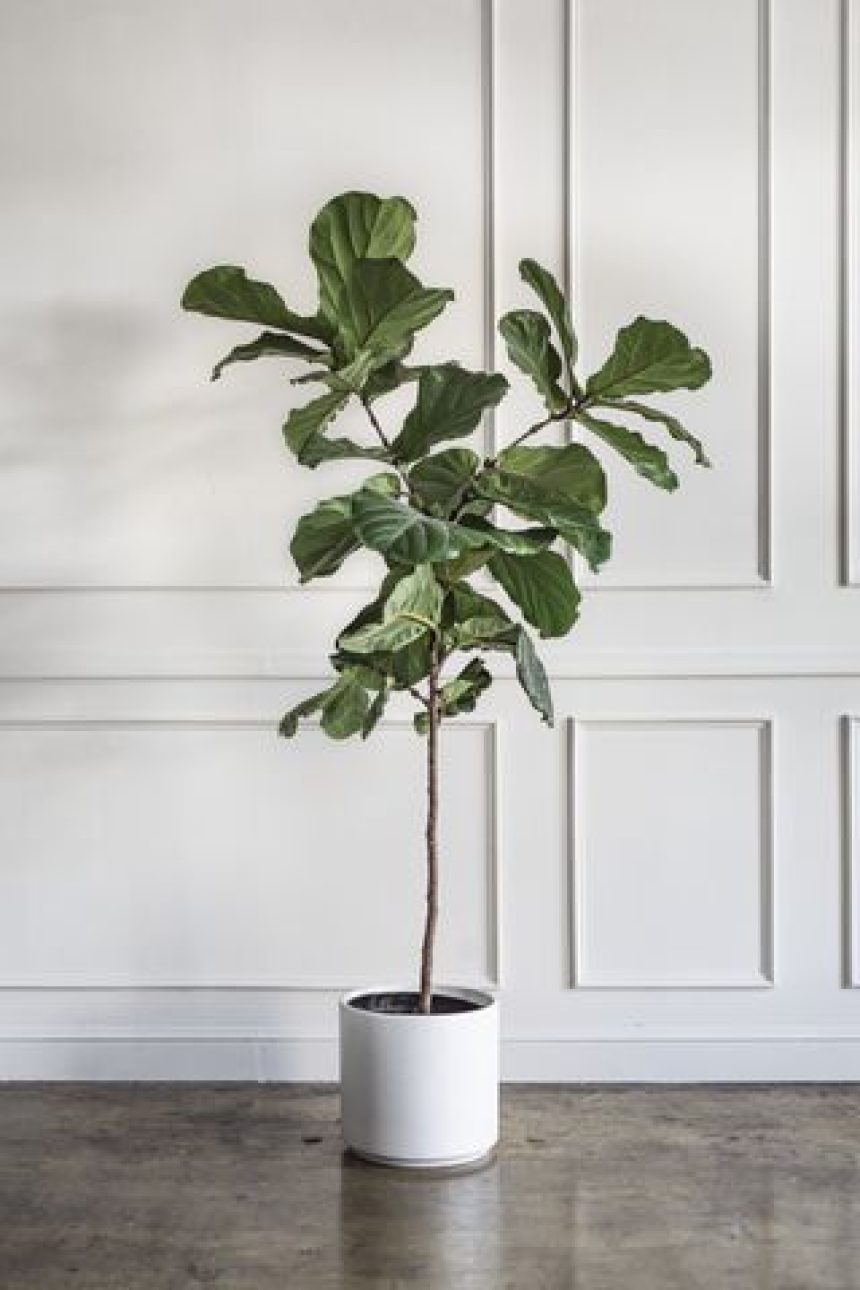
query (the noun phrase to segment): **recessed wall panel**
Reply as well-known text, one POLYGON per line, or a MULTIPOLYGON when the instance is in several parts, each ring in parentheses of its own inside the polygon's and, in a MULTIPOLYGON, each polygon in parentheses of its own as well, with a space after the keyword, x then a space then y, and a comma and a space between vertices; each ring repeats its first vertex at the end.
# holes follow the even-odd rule
POLYGON ((600 587, 754 585, 768 575, 767 384, 767 158, 765 8, 758 0, 575 0, 571 66, 571 223, 573 296, 581 333, 584 371, 598 368, 612 348, 617 330, 639 315, 671 321, 711 354, 714 380, 700 392, 655 396, 654 402, 675 413, 707 444, 715 469, 698 469, 684 446, 674 443, 654 425, 630 419, 628 424, 667 448, 683 484, 671 497, 634 474, 626 463, 595 441, 610 470, 612 502, 606 518, 617 531, 613 560, 597 581, 600 587))
MULTIPOLYGON (((423 918, 424 743, 408 726, 386 725, 363 748, 333 743, 313 728, 286 744, 268 725, 118 724, 0 729, 0 985, 131 985, 336 987, 346 984, 412 983, 416 973, 423 918)), ((438 979, 483 983, 495 975, 495 889, 492 808, 493 762, 489 727, 465 726, 444 735, 441 882, 444 900, 437 965, 438 979)))
POLYGON ((770 822, 769 743, 767 727, 755 722, 641 722, 574 723, 572 769, 572 895, 574 903, 574 984, 624 988, 726 988, 767 984, 771 973, 770 822))

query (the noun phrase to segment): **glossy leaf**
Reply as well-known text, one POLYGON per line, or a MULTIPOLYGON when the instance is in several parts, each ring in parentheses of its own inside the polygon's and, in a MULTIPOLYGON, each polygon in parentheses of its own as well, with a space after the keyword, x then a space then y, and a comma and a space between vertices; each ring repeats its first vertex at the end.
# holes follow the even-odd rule
POLYGON ((710 360, 702 349, 692 347, 684 333, 666 321, 648 319, 641 316, 617 333, 614 350, 601 368, 589 378, 586 388, 588 395, 616 398, 685 388, 694 389, 704 384, 711 376, 710 360))
POLYGON ((503 450, 499 456, 499 469, 506 474, 527 479, 549 493, 584 506, 595 514, 599 514, 606 505, 606 478, 602 467, 591 451, 583 444, 573 443, 561 447, 520 445, 503 450))
POLYGON ((551 340, 549 323, 543 315, 531 310, 517 310, 507 314, 499 321, 499 330, 504 340, 511 361, 532 380, 551 414, 558 415, 566 409, 568 399, 559 383, 561 372, 561 359, 551 340))
POLYGON ((464 491, 479 469, 480 459, 473 451, 463 448, 452 448, 426 457, 415 465, 410 472, 409 479, 412 489, 422 504, 444 515, 462 496, 464 491))
POLYGON ((663 450, 649 443, 637 432, 580 411, 575 414, 575 419, 612 448, 633 466, 637 472, 656 486, 668 491, 676 489, 679 482, 663 450))
POLYGON ((543 637, 555 637, 565 635, 577 620, 580 596, 567 563, 558 553, 543 551, 537 554, 523 556, 498 553, 489 561, 489 570, 521 611, 526 620, 538 629, 543 637))
POLYGON ((369 622, 355 630, 342 633, 338 639, 338 647, 352 654, 384 654, 393 653, 413 643, 428 632, 433 632, 440 621, 443 593, 428 564, 423 564, 396 582, 384 605, 382 622, 369 622))
POLYGON ((373 356, 373 366, 380 366, 406 352, 415 332, 428 325, 454 296, 452 290, 439 288, 425 288, 397 259, 357 260, 338 290, 334 306, 338 329, 348 361, 353 360, 364 351, 373 356))
POLYGON ((236 346, 222 359, 213 368, 211 376, 212 381, 219 379, 223 371, 227 366, 240 362, 246 362, 269 356, 275 357, 300 358, 307 361, 315 361, 324 357, 323 352, 313 348, 290 336, 273 332, 264 332, 252 342, 236 346))
POLYGON ((535 260, 527 258, 522 260, 519 267, 521 279, 531 287, 543 304, 555 328, 564 358, 569 379, 572 380, 573 366, 576 360, 578 348, 568 305, 563 293, 553 275, 535 260))
POLYGON ((394 441, 393 450, 398 459, 408 462, 426 454, 436 443, 469 435, 477 428, 485 411, 498 405, 508 389, 508 381, 500 374, 468 371, 453 362, 424 368, 419 377, 416 405, 406 417, 401 432, 394 441))
POLYGON ((299 520, 290 546, 291 553, 300 575, 300 582, 305 583, 315 577, 328 576, 337 571, 347 557, 359 547, 352 515, 351 497, 336 497, 321 502, 314 510, 299 520))
POLYGON ((356 261, 363 259, 408 259, 414 249, 416 212, 407 200, 398 196, 382 199, 372 193, 352 191, 342 194, 329 201, 318 213, 311 225, 309 251, 318 271, 321 312, 334 322, 337 316, 335 303, 340 289, 356 261))
POLYGON ((602 467, 584 445, 574 444, 562 448, 520 446, 500 455, 499 467, 482 475, 477 486, 482 495, 523 517, 551 527, 584 556, 594 571, 610 556, 612 538, 596 517, 605 504, 606 486, 602 467))
POLYGON ((408 565, 415 565, 452 559, 468 548, 482 545, 479 537, 463 527, 425 515, 405 503, 361 492, 353 497, 353 514, 360 539, 367 546, 391 560, 408 565))
POLYGON ((209 316, 254 323, 329 342, 333 335, 332 326, 323 318, 302 316, 289 309, 276 289, 268 283, 248 278, 243 267, 230 265, 220 265, 201 272, 188 283, 180 301, 185 310, 209 316))

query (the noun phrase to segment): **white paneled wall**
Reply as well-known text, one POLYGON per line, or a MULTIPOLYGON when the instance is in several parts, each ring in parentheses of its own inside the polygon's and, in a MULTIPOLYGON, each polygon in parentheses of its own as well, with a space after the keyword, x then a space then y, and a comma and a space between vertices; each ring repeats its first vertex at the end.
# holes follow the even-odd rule
MULTIPOLYGON (((857 379, 860 356, 860 0, 305 0, 4 0, 0 27, 0 1077, 330 1077, 336 1073, 335 1004, 339 987, 411 980, 420 929, 422 751, 402 706, 366 746, 334 745, 312 730, 290 745, 275 739, 276 717, 323 674, 331 633, 360 604, 377 570, 359 558, 327 585, 299 590, 286 553, 288 528, 311 501, 361 476, 347 465, 302 472, 285 458, 278 429, 291 400, 276 364, 205 380, 231 331, 179 313, 180 288, 200 266, 240 261, 310 308, 312 280, 303 245, 310 216, 331 193, 354 186, 407 194, 420 209, 419 274, 456 288, 458 301, 425 341, 422 354, 501 366, 492 320, 524 298, 516 261, 533 254, 570 280, 586 362, 599 363, 619 326, 639 312, 676 321, 712 354, 716 378, 703 394, 671 400, 709 445, 716 469, 698 472, 677 452, 683 488, 670 498, 610 463, 616 558, 587 588, 581 625, 570 640, 546 645, 559 720, 542 728, 506 672, 482 710, 444 734, 442 977, 502 990, 505 1074, 526 1079, 860 1078, 860 462, 857 379)), ((504 443, 536 406, 520 380, 486 434, 504 443)))

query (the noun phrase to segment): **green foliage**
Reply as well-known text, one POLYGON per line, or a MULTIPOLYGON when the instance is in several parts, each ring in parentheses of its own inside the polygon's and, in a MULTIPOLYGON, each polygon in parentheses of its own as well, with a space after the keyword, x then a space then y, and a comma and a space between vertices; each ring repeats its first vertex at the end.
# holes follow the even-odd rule
POLYGON ((551 341, 550 325, 544 315, 530 310, 518 310, 506 314, 499 323, 499 330, 505 342, 510 360, 523 372, 531 378, 546 405, 551 417, 563 413, 569 402, 559 382, 562 370, 561 357, 551 341))
POLYGON ((701 387, 710 377, 709 358, 669 322, 639 317, 619 331, 611 354, 587 380, 577 375, 578 348, 569 303, 554 276, 532 258, 520 261, 520 274, 540 309, 514 309, 498 323, 509 359, 530 380, 546 407, 545 416, 488 459, 471 446, 439 447, 478 434, 486 413, 499 405, 509 386, 503 374, 469 371, 453 361, 406 364, 418 337, 454 297, 448 288, 426 287, 407 265, 415 250, 417 213, 406 199, 350 191, 327 202, 311 224, 309 247, 320 298, 314 315, 295 313, 273 285, 249 278, 239 266, 219 265, 195 275, 181 297, 184 309, 265 329, 236 344, 213 368, 214 380, 228 367, 266 358, 305 366, 290 382, 315 385, 320 393, 290 411, 283 428, 285 443, 299 464, 312 468, 338 460, 368 461, 377 467, 358 488, 324 500, 297 521, 290 548, 301 582, 333 575, 356 550, 369 549, 385 562, 378 595, 339 632, 331 659, 335 674, 329 686, 285 714, 279 731, 290 738, 305 718, 315 718, 331 738, 368 737, 396 692, 417 698, 416 730, 473 711, 493 680, 485 655, 506 654, 528 700, 548 725, 554 720, 548 678, 533 645, 532 628, 545 637, 563 637, 578 619, 581 597, 564 549, 572 546, 596 572, 611 554, 611 537, 600 521, 608 498, 604 463, 582 442, 552 443, 552 428, 569 427, 664 491, 676 488, 679 481, 663 447, 647 442, 635 427, 643 422, 691 449, 699 466, 709 464, 701 443, 674 415, 641 400, 640 396, 701 387), (386 397, 414 384, 414 399, 400 425, 387 426, 386 397), (481 570, 500 586, 512 613, 468 581, 481 570), (359 415, 357 437, 336 437, 332 425, 349 408, 359 415), (434 707, 421 687, 436 670, 441 674, 434 707), (550 443, 534 442, 549 427, 550 443))
POLYGON ((437 443, 471 434, 478 426, 485 411, 498 405, 509 387, 502 375, 466 371, 454 363, 424 368, 419 378, 416 405, 406 418, 402 430, 393 443, 393 450, 399 461, 410 462, 422 457, 437 443))

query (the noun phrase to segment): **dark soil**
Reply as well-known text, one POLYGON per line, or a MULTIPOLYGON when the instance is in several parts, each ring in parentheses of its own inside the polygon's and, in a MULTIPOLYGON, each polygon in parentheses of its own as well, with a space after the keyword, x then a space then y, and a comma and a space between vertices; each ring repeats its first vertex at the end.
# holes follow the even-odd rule
MULTIPOLYGON (((418 992, 400 992, 396 993, 369 993, 350 1000, 350 1006, 367 1012, 407 1015, 418 1014, 418 992)), ((450 995, 433 994, 431 1006, 431 1015, 446 1015, 469 1012, 479 1010, 481 1005, 475 1002, 450 995)))

